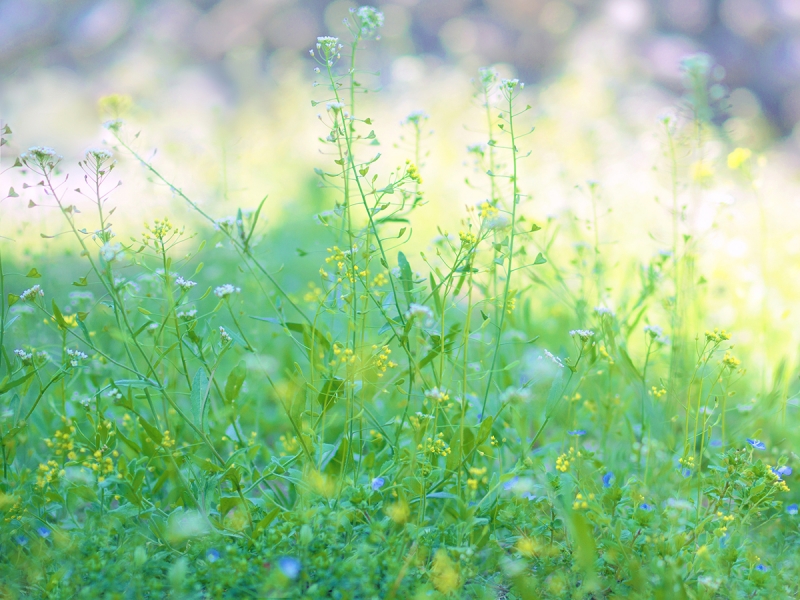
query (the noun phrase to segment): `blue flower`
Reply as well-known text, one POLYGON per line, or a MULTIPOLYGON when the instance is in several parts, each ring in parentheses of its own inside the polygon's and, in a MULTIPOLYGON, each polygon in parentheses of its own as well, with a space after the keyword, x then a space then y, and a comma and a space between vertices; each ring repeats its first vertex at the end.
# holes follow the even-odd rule
POLYGON ((43 526, 36 529, 37 533, 43 538, 48 538, 52 532, 47 528, 43 526))
POLYGON ((208 550, 205 556, 206 560, 210 563, 216 562, 220 557, 220 552, 215 549, 211 549, 209 550, 208 550))
POLYGON ((380 489, 385 483, 385 479, 381 477, 377 477, 372 480, 371 485, 371 486, 374 492, 380 489))
POLYGON ((284 575, 290 579, 296 579, 299 575, 301 568, 301 564, 298 559, 291 557, 284 557, 278 560, 278 566, 284 575))
POLYGON ((786 508, 786 512, 790 515, 797 515, 798 513, 798 504, 794 504, 788 505, 786 508))
POLYGON ((573 430, 566 432, 570 435, 575 436, 582 436, 586 435, 587 431, 582 429, 577 429, 579 430, 573 430))
POLYGON ((691 476, 692 475, 692 471, 690 469, 686 468, 682 470, 682 474, 684 478, 687 478, 691 476))
POLYGON ((755 449, 760 450, 764 450, 766 449, 766 445, 762 442, 756 439, 753 439, 747 438, 746 441, 749 444, 755 449))
POLYGON ((763 564, 758 564, 755 568, 756 570, 761 572, 765 572, 769 571, 769 567, 763 564))
POLYGON ((615 481, 615 476, 613 472, 609 471, 602 478, 603 485, 605 488, 609 488, 612 486, 614 479, 615 481))
POLYGON ((772 469, 775 474, 781 477, 783 477, 791 475, 793 471, 791 467, 785 466, 781 466, 776 469, 774 468, 772 469))
POLYGON ((639 507, 640 509, 645 511, 649 511, 653 510, 653 506, 650 504, 646 503, 642 503, 639 507))
POLYGON ((519 481, 519 477, 518 476, 514 476, 511 480, 507 481, 503 486, 504 490, 508 491, 509 490, 513 489, 518 482, 519 481))
POLYGON ((530 492, 525 492, 522 497, 528 499, 526 500, 532 501, 536 499, 536 496, 534 495, 530 492))
POLYGON ((722 446, 722 441, 717 439, 712 439, 710 442, 710 446, 713 447, 718 447, 722 446))
POLYGON ((16 537, 15 536, 14 540, 18 545, 23 546, 27 545, 28 541, 26 537, 21 535, 16 537))

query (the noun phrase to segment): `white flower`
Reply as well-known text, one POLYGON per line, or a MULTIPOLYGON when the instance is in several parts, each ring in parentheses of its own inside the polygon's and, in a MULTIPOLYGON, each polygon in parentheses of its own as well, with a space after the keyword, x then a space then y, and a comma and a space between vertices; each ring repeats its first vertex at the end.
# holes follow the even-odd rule
POLYGON ((614 317, 615 315, 614 311, 608 307, 598 306, 594 308, 595 313, 599 316, 605 316, 614 317))
POLYGON ((22 349, 15 349, 14 354, 21 359, 22 362, 26 364, 30 363, 33 357, 32 353, 29 353, 22 349))
POLYGON ((594 332, 590 330, 575 329, 569 332, 571 336, 580 338, 584 342, 589 340, 590 338, 594 336, 594 332))
POLYGON ((101 165, 107 161, 112 159, 113 157, 112 153, 105 149, 92 148, 87 150, 84 157, 86 161, 94 161, 97 165, 101 165))
POLYGON ((428 325, 432 323, 433 319, 433 311, 428 307, 420 304, 412 303, 409 307, 409 309, 406 313, 406 319, 410 320, 417 319, 421 320, 424 324, 428 325))
POLYGON ((378 38, 378 31, 384 24, 384 14, 375 8, 370 6, 362 6, 353 12, 357 18, 360 29, 361 36, 366 39, 374 37, 378 38))
MULTIPOLYGON (((560 368, 564 368, 565 365, 561 359, 553 354, 548 350, 544 349, 544 355, 555 364, 560 368)), ((543 357, 539 357, 540 359, 543 357)))
POLYGON ((424 394, 427 399, 433 400, 439 403, 445 402, 450 399, 449 394, 445 390, 441 390, 437 387, 434 387, 429 390, 425 391, 424 394))
POLYGON ((326 103, 326 109, 329 111, 338 112, 344 109, 345 108, 345 104, 341 102, 328 102, 330 103, 326 103))
POLYGON ((42 169, 49 170, 53 169, 58 162, 62 159, 62 156, 58 155, 54 149, 48 147, 38 146, 34 146, 23 152, 20 156, 21 161, 30 167, 38 167, 42 169))
POLYGON ((24 301, 31 301, 37 297, 37 296, 42 297, 44 296, 44 292, 38 284, 24 291, 20 294, 20 298, 24 301))
POLYGON ((175 284, 183 290, 187 291, 198 284, 196 282, 184 279, 182 276, 178 276, 175 281, 175 284))
POLYGON ((225 284, 215 288, 214 293, 217 297, 223 299, 228 297, 236 293, 240 293, 241 289, 230 284, 225 284))
POLYGON ((103 261, 110 263, 123 257, 124 253, 120 244, 116 244, 112 245, 106 242, 100 249, 100 255, 103 261))
POLYGON ((197 309, 190 309, 192 310, 178 312, 176 315, 179 319, 187 320, 191 320, 195 318, 197 314, 197 309))
POLYGON ((67 348, 66 353, 68 357, 68 363, 73 367, 77 367, 80 361, 87 359, 89 357, 83 352, 78 350, 68 349, 67 348))
POLYGON ((232 338, 227 332, 224 327, 220 326, 219 329, 220 338, 223 345, 226 345, 232 342, 232 338))
POLYGON ((531 399, 531 392, 526 388, 522 388, 508 387, 501 395, 501 400, 503 403, 514 404, 520 404, 525 403, 531 399))

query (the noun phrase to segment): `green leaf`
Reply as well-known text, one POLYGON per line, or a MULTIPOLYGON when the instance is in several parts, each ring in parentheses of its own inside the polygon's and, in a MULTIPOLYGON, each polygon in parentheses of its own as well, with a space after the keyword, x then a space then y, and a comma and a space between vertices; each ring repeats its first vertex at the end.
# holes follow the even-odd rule
POLYGON ((162 433, 154 426, 140 416, 138 420, 140 424, 144 429, 150 439, 154 441, 155 443, 160 445, 163 438, 162 433))
POLYGON ((239 395, 247 374, 247 369, 244 361, 240 361, 230 373, 226 381, 224 393, 227 401, 232 402, 236 400, 239 395))
POLYGON ((546 260, 541 252, 539 252, 536 257, 533 264, 536 265, 543 264, 547 262, 547 260, 546 260))
POLYGON ((403 287, 407 303, 410 305, 412 302, 412 298, 411 291, 413 286, 412 273, 410 265, 404 253, 402 252, 398 252, 398 263, 400 271, 400 280, 403 287))
POLYGON ((190 397, 192 412, 195 424, 199 427, 201 431, 206 432, 205 423, 209 407, 208 400, 208 394, 209 380, 203 368, 199 368, 193 379, 190 397))
POLYGON ((0 384, 0 394, 4 394, 13 389, 21 385, 31 378, 36 373, 32 370, 21 377, 11 381, 7 381, 8 377, 5 378, 0 384))
POLYGON ((38 271, 36 268, 32 268, 27 274, 26 277, 29 278, 41 278, 42 276, 38 271))
POLYGON ((73 282, 72 285, 78 287, 84 287, 88 285, 87 278, 84 276, 73 282))
POLYGON ((65 321, 61 312, 56 303, 54 299, 52 301, 52 306, 54 317, 59 327, 64 330, 67 330, 69 327, 65 321))
POLYGON ((20 299, 21 298, 17 295, 10 293, 7 296, 8 307, 9 306, 10 307, 17 303, 20 299))
POLYGON ((318 396, 318 402, 322 405, 324 410, 326 410, 332 406, 336 401, 344 386, 344 380, 338 377, 333 377, 326 380, 318 396))
POLYGON ((478 433, 476 437, 475 444, 477 446, 485 442, 488 438, 490 434, 493 423, 493 416, 487 416, 481 423, 479 427, 478 433))

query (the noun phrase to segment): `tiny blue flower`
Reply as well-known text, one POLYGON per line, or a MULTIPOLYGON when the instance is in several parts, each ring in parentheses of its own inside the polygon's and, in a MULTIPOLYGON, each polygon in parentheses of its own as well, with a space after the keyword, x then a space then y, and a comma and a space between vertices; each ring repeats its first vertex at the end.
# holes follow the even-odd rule
POLYGON ((291 557, 283 557, 278 562, 278 566, 284 575, 290 579, 296 579, 299 575, 301 568, 301 564, 298 559, 291 557))
POLYGON ((371 485, 371 486, 374 492, 380 489, 385 483, 385 479, 381 477, 377 477, 372 480, 371 485))
POLYGON ((503 486, 506 491, 513 489, 518 482, 519 481, 519 477, 518 476, 514 476, 511 480, 507 481, 503 486))
POLYGON ((532 501, 536 499, 536 496, 534 495, 530 492, 526 492, 523 494, 523 498, 525 498, 530 501, 532 501))
POLYGON ((765 450, 766 448, 766 444, 756 439, 753 439, 747 438, 746 441, 749 444, 755 449, 760 450, 765 450))
POLYGON ((587 431, 582 429, 577 429, 579 430, 573 430, 566 432, 570 435, 575 436, 582 436, 586 435, 587 431))
POLYGON ((793 471, 791 467, 786 466, 782 466, 772 470, 777 475, 781 477, 783 477, 791 475, 793 471))
POLYGON ((684 478, 687 478, 691 476, 692 475, 692 471, 690 469, 686 468, 682 470, 682 474, 684 478))
POLYGON ((650 504, 646 503, 642 503, 639 507, 640 509, 645 511, 649 511, 653 510, 653 506, 650 504))
POLYGON ((36 529, 37 533, 43 538, 48 538, 52 532, 47 528, 43 526, 36 529))
POLYGON ((719 447, 722 445, 722 441, 717 439, 712 439, 710 443, 710 446, 713 447, 719 447))
POLYGON ((26 537, 21 535, 14 538, 15 541, 18 545, 23 546, 27 545, 28 541, 26 537))
POLYGON ((769 571, 769 567, 763 564, 758 564, 755 568, 756 570, 761 572, 765 572, 769 571))
POLYGON ((790 515, 797 515, 798 513, 798 504, 794 504, 788 505, 786 508, 786 512, 790 515))
POLYGON ((615 476, 613 472, 609 471, 602 478, 603 485, 605 488, 609 488, 612 486, 614 479, 615 481, 615 476))
POLYGON ((210 563, 216 562, 220 558, 220 554, 218 550, 214 549, 209 549, 211 550, 208 550, 205 556, 207 561, 210 563))

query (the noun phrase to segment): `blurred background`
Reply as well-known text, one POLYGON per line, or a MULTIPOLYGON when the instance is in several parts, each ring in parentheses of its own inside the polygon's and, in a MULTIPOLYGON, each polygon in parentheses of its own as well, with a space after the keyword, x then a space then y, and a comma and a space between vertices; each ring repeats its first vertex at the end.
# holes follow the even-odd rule
MULTIPOLYGON (((615 41, 604 57, 611 69, 630 69, 640 82, 651 82, 671 91, 679 90, 678 59, 700 49, 712 54, 727 71, 727 85, 742 92, 733 98, 736 112, 749 116, 762 113, 772 135, 789 136, 800 118, 800 3, 796 0, 396 0, 377 2, 387 17, 378 63, 390 66, 385 79, 413 79, 421 75, 421 65, 475 65, 508 63, 525 82, 534 83, 560 73, 579 47, 600 36, 615 41)), ((351 4, 345 0, 70 0, 3 0, 0 4, 0 69, 5 80, 0 96, 5 112, 14 111, 24 94, 60 95, 81 87, 94 94, 108 90, 125 91, 145 100, 151 87, 201 89, 205 104, 231 105, 250 92, 256 80, 280 78, 280 67, 290 57, 302 57, 318 35, 341 32, 341 21, 351 4)))

